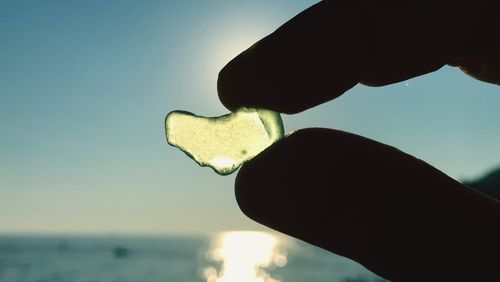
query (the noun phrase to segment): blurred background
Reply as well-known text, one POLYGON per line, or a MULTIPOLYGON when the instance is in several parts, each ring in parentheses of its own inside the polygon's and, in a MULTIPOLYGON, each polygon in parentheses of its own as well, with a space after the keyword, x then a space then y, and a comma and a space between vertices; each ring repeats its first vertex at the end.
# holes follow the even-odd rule
MULTIPOLYGON (((167 145, 163 125, 165 114, 178 108, 209 117, 228 113, 217 99, 216 80, 218 72, 230 59, 316 1, 222 1, 134 1, 130 0, 88 1, 28 1, 0 0, 0 235, 0 281, 187 281, 230 282, 261 281, 378 281, 382 280, 356 263, 269 230, 245 217, 237 207, 232 190, 235 175, 221 177, 208 168, 200 168, 180 151, 167 145)), ((389 144, 426 161, 451 176, 493 196, 500 196, 500 172, 495 169, 500 162, 500 119, 498 86, 481 83, 450 67, 445 67, 435 73, 381 88, 357 86, 336 100, 296 115, 283 117, 286 132, 306 127, 328 127, 349 131, 389 144)))

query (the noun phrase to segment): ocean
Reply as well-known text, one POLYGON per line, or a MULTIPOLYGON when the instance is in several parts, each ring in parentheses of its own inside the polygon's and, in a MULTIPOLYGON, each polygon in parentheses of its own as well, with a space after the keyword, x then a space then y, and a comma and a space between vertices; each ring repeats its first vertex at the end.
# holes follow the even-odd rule
POLYGON ((204 236, 85 236, 0 235, 0 282, 155 282, 307 282, 337 281, 344 282, 378 282, 382 280, 357 263, 294 239, 275 234, 264 232, 236 231, 204 236))

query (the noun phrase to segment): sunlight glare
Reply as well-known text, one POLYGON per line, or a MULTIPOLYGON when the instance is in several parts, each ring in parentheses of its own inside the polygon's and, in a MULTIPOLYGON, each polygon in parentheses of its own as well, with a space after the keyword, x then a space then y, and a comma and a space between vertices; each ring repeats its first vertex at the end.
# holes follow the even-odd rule
POLYGON ((265 270, 274 266, 283 267, 286 263, 286 257, 282 250, 279 249, 279 241, 277 237, 265 232, 247 231, 234 231, 223 233, 218 237, 208 256, 209 259, 222 263, 219 273, 212 267, 205 268, 204 275, 207 282, 280 282, 282 281, 271 277, 265 270))
POLYGON ((250 24, 242 20, 227 22, 220 22, 211 27, 214 32, 207 33, 204 43, 200 49, 202 53, 202 61, 198 61, 196 66, 202 76, 195 79, 199 83, 203 84, 206 89, 207 96, 202 99, 205 106, 210 105, 218 109, 221 105, 210 90, 215 89, 219 71, 229 62, 239 54, 250 47, 262 38, 272 31, 272 25, 267 26, 266 23, 259 23, 253 22, 250 24))

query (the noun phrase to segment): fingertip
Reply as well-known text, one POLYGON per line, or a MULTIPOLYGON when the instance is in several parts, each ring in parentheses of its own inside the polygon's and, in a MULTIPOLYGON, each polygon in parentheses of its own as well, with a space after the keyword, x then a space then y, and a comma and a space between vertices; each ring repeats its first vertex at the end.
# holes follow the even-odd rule
POLYGON ((251 67, 245 59, 249 55, 246 55, 247 51, 245 51, 234 58, 222 68, 218 75, 217 84, 218 97, 224 106, 230 110, 232 110, 242 105, 249 107, 256 106, 248 104, 248 88, 246 80, 248 80, 251 73, 250 69, 251 67))
MULTIPOLYGON (((273 226, 271 217, 287 217, 268 211, 274 206, 276 206, 277 197, 286 191, 280 190, 284 187, 277 182, 280 177, 282 167, 278 163, 280 162, 279 158, 273 158, 275 147, 272 146, 241 167, 236 178, 235 185, 235 195, 238 206, 245 215, 254 220, 270 227, 273 226)), ((281 210, 277 209, 274 211, 278 212, 281 210)))
POLYGON ((362 63, 364 59, 365 40, 359 36, 362 31, 360 16, 356 14, 352 15, 352 7, 339 7, 334 15, 326 0, 310 7, 255 44, 228 63, 219 73, 217 85, 219 98, 226 107, 231 110, 241 106, 263 108, 289 114, 297 113, 326 102, 337 97, 358 83, 362 63))
MULTIPOLYGON (((290 71, 293 66, 293 56, 290 51, 276 45, 282 40, 276 38, 276 34, 271 34, 258 42, 231 60, 219 73, 217 83, 217 89, 219 98, 223 105, 231 111, 239 107, 248 107, 263 108, 287 114, 298 113, 308 107, 301 97, 305 91, 301 91, 293 86, 294 82, 302 81, 301 77, 292 77, 290 71)), ((301 72, 296 72, 296 76, 301 72)), ((304 83, 299 82, 299 86, 304 83)))
POLYGON ((255 214, 255 203, 259 202, 255 197, 257 193, 251 193, 255 191, 250 187, 256 187, 257 190, 261 187, 260 183, 256 183, 259 178, 254 176, 259 174, 259 170, 253 169, 251 163, 247 163, 241 167, 237 175, 235 182, 235 195, 236 201, 241 211, 247 216, 255 221, 259 221, 255 214))

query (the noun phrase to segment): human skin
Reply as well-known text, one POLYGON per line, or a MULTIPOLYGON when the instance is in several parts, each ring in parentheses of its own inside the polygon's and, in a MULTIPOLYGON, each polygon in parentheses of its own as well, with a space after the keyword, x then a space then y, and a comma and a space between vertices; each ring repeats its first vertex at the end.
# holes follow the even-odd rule
MULTIPOLYGON (((310 128, 295 132, 267 149, 240 169, 235 184, 236 199, 242 211, 251 218, 269 227, 359 262, 382 277, 395 281, 482 281, 500 277, 500 202, 466 187, 423 161, 387 145, 353 134, 332 129, 310 128)), ((220 100, 229 110, 241 106, 260 107, 291 114, 300 112, 337 97, 358 83, 374 86, 382 86, 432 72, 447 64, 461 69, 468 75, 486 82, 500 84, 500 44, 496 37, 500 30, 500 22, 494 14, 494 1, 361 1, 323 1, 306 10, 232 60, 219 74, 218 89, 220 100)))

